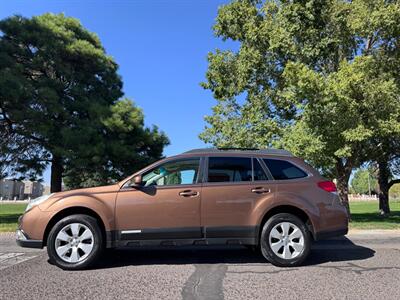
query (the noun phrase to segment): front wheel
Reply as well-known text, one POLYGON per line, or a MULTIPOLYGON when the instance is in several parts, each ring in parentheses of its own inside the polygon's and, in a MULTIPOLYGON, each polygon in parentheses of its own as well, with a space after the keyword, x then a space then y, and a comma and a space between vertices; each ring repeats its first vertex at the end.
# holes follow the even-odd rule
POLYGON ((87 215, 72 215, 62 219, 54 225, 49 234, 47 242, 47 250, 51 262, 63 269, 68 270, 79 270, 87 267, 95 261, 101 254, 103 246, 102 234, 96 219, 87 215))
POLYGON ((304 222, 294 215, 286 213, 281 213, 273 216, 267 221, 263 227, 261 235, 261 248, 263 256, 274 265, 282 267, 298 266, 304 261, 310 252, 311 244, 311 240, 309 232, 304 222))

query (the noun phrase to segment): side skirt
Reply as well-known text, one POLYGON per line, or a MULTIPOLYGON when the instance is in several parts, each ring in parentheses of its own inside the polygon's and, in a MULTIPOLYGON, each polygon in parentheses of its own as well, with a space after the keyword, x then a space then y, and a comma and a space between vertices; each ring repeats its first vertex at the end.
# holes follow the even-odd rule
POLYGON ((160 240, 162 239, 156 240, 126 240, 128 241, 120 240, 116 242, 116 247, 130 247, 153 246, 180 246, 203 245, 257 245, 255 238, 243 238, 239 239, 225 238, 206 238, 204 239, 172 239, 160 240))
POLYGON ((107 232, 107 248, 118 247, 156 246, 174 246, 197 245, 258 245, 258 226, 225 226, 223 227, 196 227, 174 228, 159 228, 137 229, 118 231, 107 232))

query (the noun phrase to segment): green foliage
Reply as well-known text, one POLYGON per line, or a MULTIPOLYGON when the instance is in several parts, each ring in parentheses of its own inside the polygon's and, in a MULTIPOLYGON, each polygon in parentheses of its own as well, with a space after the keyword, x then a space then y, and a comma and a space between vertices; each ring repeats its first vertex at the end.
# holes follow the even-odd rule
POLYGON ((111 115, 101 120, 104 126, 102 138, 105 142, 101 151, 101 155, 91 157, 91 152, 87 152, 87 156, 83 156, 81 152, 74 158, 66 171, 66 176, 64 181, 68 188, 87 187, 114 182, 128 176, 143 167, 161 158, 164 146, 169 143, 168 138, 156 127, 148 128, 144 127, 144 116, 142 110, 134 105, 132 101, 126 98, 115 103, 111 108, 111 115))
POLYGON ((359 168, 354 174, 353 178, 351 182, 351 189, 352 193, 361 194, 369 194, 369 191, 374 194, 377 194, 378 188, 378 183, 376 175, 372 169, 363 169, 359 168))
POLYGON ((52 163, 52 190, 59 190, 61 186, 61 178, 64 169, 69 174, 79 175, 83 169, 88 173, 99 167, 103 170, 97 173, 97 181, 107 181, 110 177, 116 179, 128 170, 126 164, 135 164, 149 158, 153 159, 161 156, 163 146, 167 143, 166 137, 155 128, 147 129, 143 127, 143 115, 127 101, 117 102, 122 95, 122 82, 117 72, 118 66, 111 57, 107 55, 97 36, 84 28, 77 19, 67 17, 62 14, 44 14, 30 19, 19 16, 14 16, 0 21, 0 131, 3 138, 0 144, 0 161, 15 173, 30 174, 34 177, 40 175, 48 164, 52 163), (114 149, 122 147, 108 155, 109 148, 114 149), (16 153, 11 159, 5 157, 10 153, 16 153), (135 154, 128 154, 136 151, 142 151, 135 154), (128 161, 121 162, 122 158, 128 161))
POLYGON ((362 152, 372 139, 377 139, 400 134, 398 130, 400 110, 399 87, 390 74, 382 72, 372 56, 355 57, 352 63, 342 61, 337 72, 333 72, 326 76, 323 76, 301 64, 288 64, 283 75, 288 86, 284 88, 281 95, 287 102, 303 104, 301 121, 303 130, 297 135, 309 135, 309 138, 301 137, 300 142, 294 139, 292 135, 284 136, 284 142, 287 147, 297 153, 293 143, 297 143, 297 147, 301 149, 310 147, 314 150, 313 143, 320 142, 319 151, 311 153, 304 152, 305 157, 317 164, 328 159, 351 159, 354 166, 371 153, 362 152))
POLYGON ((214 28, 215 34, 224 40, 230 39, 240 44, 238 52, 217 50, 208 56, 209 65, 203 87, 210 90, 218 102, 211 116, 205 117, 209 125, 200 136, 202 140, 220 146, 248 146, 263 147, 272 145, 290 150, 339 180, 339 189, 345 193, 352 168, 374 158, 378 146, 383 141, 400 135, 400 77, 398 65, 400 56, 400 4, 396 1, 369 1, 365 0, 345 1, 330 0, 282 1, 263 1, 237 0, 221 7, 214 28))
POLYGON ((390 189, 389 193, 390 195, 390 199, 398 199, 396 200, 400 199, 400 184, 394 184, 390 189))

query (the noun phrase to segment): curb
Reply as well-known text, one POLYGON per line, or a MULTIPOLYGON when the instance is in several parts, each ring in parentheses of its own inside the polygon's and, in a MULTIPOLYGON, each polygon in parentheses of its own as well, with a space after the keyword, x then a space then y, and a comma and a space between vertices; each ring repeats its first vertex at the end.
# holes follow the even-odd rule
POLYGON ((365 239, 372 240, 393 239, 397 239, 396 238, 400 239, 400 230, 395 229, 397 230, 350 230, 346 237, 353 239, 363 240, 365 239))
POLYGON ((400 236, 400 229, 350 229, 348 234, 352 235, 353 234, 399 234, 400 236))

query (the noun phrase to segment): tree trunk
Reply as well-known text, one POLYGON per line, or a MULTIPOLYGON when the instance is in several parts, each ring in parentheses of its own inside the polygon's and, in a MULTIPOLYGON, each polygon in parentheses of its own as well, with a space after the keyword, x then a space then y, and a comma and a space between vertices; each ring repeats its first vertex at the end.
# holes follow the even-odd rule
POLYGON ((347 213, 349 217, 349 219, 351 218, 350 211, 348 194, 349 192, 348 185, 349 175, 347 176, 342 176, 337 178, 337 187, 339 196, 347 211, 347 213))
POLYGON ((59 157, 53 155, 52 163, 51 168, 51 185, 50 189, 51 193, 58 192, 62 191, 62 180, 63 170, 62 159, 59 157))
POLYGON ((378 185, 379 207, 380 213, 382 216, 386 216, 390 214, 389 199, 389 190, 390 186, 389 184, 390 172, 387 161, 383 160, 378 162, 378 185))
POLYGON ((350 221, 351 219, 348 194, 349 192, 349 186, 348 184, 352 169, 352 168, 348 162, 345 166, 340 159, 337 159, 336 164, 337 186, 338 194, 347 211, 348 216, 350 221))

